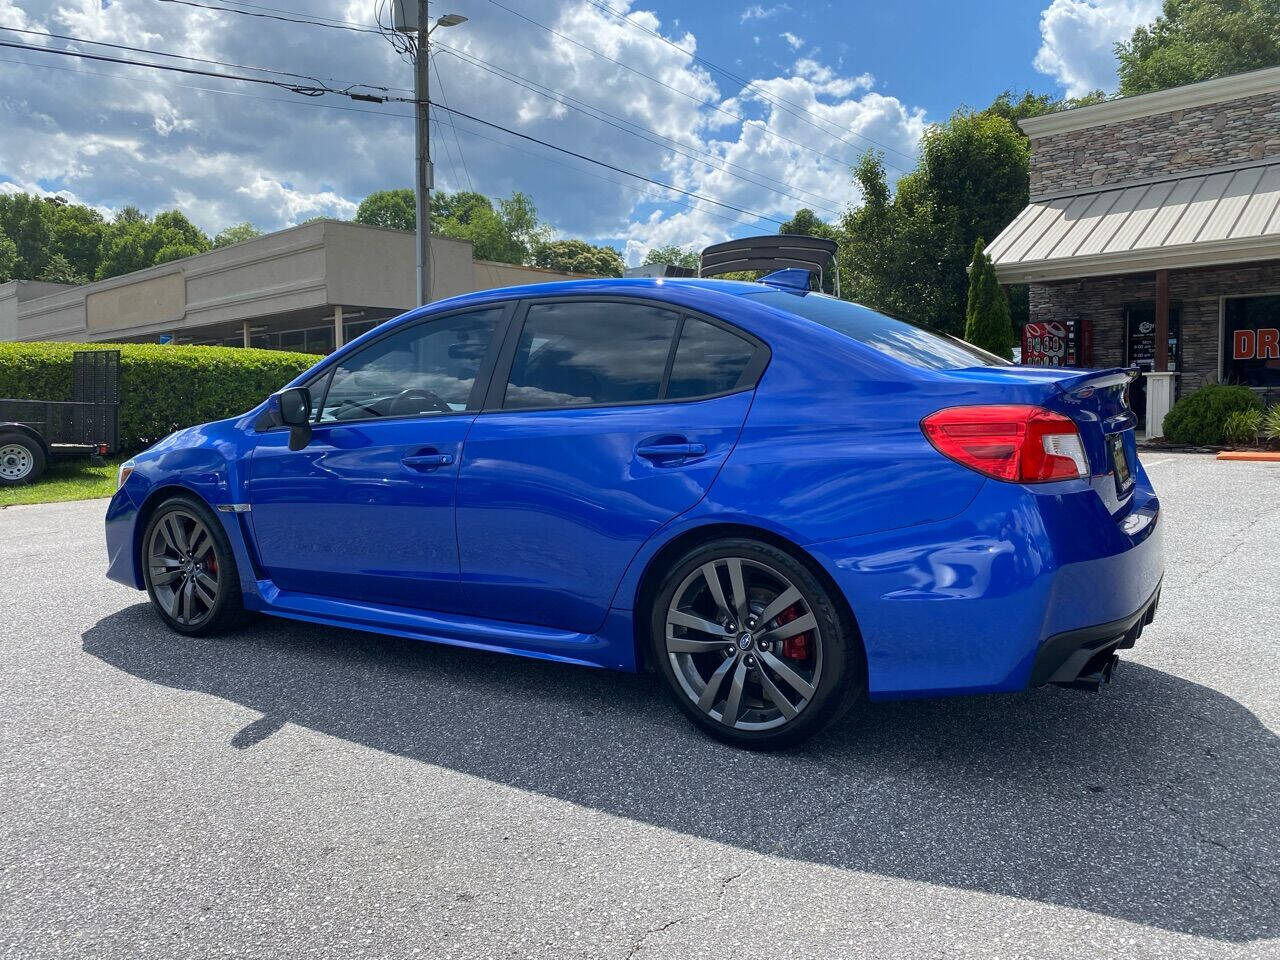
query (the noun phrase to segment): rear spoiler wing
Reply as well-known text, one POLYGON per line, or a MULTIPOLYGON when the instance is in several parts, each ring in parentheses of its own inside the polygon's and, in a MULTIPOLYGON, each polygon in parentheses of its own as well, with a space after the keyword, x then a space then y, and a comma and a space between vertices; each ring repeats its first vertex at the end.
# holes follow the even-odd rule
MULTIPOLYGON (((838 246, 834 240, 806 235, 781 234, 743 238, 712 245, 702 250, 698 277, 708 277, 749 270, 780 271, 790 269, 799 269, 818 276, 818 286, 820 290, 828 271, 832 276, 834 294, 839 297, 839 275, 836 257, 838 246)), ((783 281, 779 277, 779 285, 791 286, 783 281)))
POLYGON ((1058 380, 1055 384, 1063 393, 1070 394, 1086 388, 1097 389, 1126 385, 1137 378, 1142 371, 1136 366, 1125 368, 1114 368, 1086 371, 1080 371, 1078 375, 1068 377, 1058 380))

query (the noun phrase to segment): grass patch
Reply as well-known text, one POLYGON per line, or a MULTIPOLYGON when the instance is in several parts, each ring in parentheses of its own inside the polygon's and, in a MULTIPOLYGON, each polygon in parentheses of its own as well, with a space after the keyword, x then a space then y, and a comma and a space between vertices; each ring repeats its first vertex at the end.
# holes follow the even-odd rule
POLYGON ((108 497, 114 493, 118 466, 126 457, 108 458, 105 467, 90 466, 88 459, 56 460, 51 461, 44 474, 34 483, 17 486, 0 486, 0 507, 23 504, 35 504, 108 497))

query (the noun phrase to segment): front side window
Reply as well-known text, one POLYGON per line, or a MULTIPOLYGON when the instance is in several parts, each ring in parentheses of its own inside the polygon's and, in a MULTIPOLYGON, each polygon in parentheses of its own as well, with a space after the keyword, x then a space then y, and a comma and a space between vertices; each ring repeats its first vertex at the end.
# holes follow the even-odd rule
POLYGON ((680 314, 657 307, 635 303, 576 301, 534 304, 529 307, 513 359, 502 407, 507 409, 561 407, 659 400, 664 373, 680 314))
POLYGON ((318 421, 328 422, 386 417, 432 416, 465 410, 481 364, 503 312, 500 306, 410 325, 371 344, 335 366, 318 421))

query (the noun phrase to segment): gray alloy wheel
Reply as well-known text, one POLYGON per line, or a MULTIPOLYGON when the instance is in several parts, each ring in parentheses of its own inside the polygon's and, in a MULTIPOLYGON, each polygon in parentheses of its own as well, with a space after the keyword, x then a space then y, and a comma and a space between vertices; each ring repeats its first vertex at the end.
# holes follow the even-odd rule
POLYGON ((146 549, 149 580, 157 603, 173 621, 183 627, 194 628, 204 625, 214 614, 221 591, 222 574, 214 547, 214 540, 203 520, 190 511, 179 507, 166 511, 155 525, 146 549))
POLYGON ((0 446, 0 479, 9 484, 16 484, 21 483, 29 479, 35 470, 36 466, 36 459, 28 445, 14 441, 9 441, 0 446))
POLYGON ((775 731, 794 721, 813 701, 822 677, 824 638, 817 618, 798 587, 780 570, 754 559, 730 556, 714 559, 693 570, 674 591, 666 614, 665 645, 674 677, 691 704, 716 723, 733 730, 747 732, 775 731))

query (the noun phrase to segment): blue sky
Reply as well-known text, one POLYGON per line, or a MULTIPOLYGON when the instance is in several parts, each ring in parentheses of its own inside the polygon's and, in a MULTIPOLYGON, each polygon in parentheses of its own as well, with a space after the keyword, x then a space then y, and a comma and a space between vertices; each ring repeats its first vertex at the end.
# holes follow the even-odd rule
POLYGON ((665 20, 672 18, 697 35, 709 58, 727 66, 739 61, 750 75, 769 75, 795 61, 795 49, 781 35, 786 31, 806 42, 801 49, 834 64, 844 64, 879 78, 882 90, 924 107, 932 119, 946 116, 958 103, 985 105, 998 91, 1010 87, 1048 89, 1058 86, 1031 63, 1041 42, 1040 17, 1046 5, 1029 0, 992 0, 982 5, 930 0, 852 0, 848 2, 742 4, 738 17, 726 18, 722 4, 666 2, 649 4, 665 20), (741 20, 742 13, 754 7, 770 15, 741 20))
MULTIPOLYGON (((436 96, 462 110, 707 198, 691 198, 588 165, 465 121, 441 117, 433 138, 438 186, 502 196, 523 190, 557 233, 615 245, 634 263, 652 246, 674 243, 696 247, 731 237, 772 230, 802 205, 831 220, 859 199, 848 168, 872 143, 884 149, 891 176, 912 168, 923 131, 961 105, 983 106, 1004 88, 1074 94, 1115 85, 1112 44, 1155 15, 1159 0, 989 0, 981 4, 920 0, 786 0, 439 0, 434 12, 461 12, 471 20, 435 35, 436 96), (543 92, 518 86, 493 68, 521 76, 543 92), (690 59, 691 50, 749 83, 690 59)), ((412 182, 412 127, 402 107, 310 99, 256 86, 8 49, 0 53, 0 190, 57 193, 110 213, 129 203, 151 211, 177 206, 210 233, 243 219, 273 230, 315 216, 350 217, 367 192, 412 182)), ((377 34, 294 25, 154 0, 0 0, 0 25, 336 79, 400 86, 411 84, 410 66, 377 34)), ((371 26, 379 0, 202 0, 214 6, 277 10, 371 26)), ((50 48, 94 50, 85 44, 28 34, 4 36, 50 48)))

